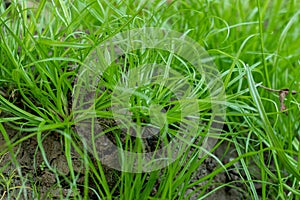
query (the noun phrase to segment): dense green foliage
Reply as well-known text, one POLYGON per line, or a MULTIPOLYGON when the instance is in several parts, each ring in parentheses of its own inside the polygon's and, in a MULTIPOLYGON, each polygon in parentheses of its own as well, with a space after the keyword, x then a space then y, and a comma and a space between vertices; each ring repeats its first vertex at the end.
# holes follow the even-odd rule
MULTIPOLYGON (((20 193, 23 199, 31 193, 38 198, 38 186, 32 184, 31 189, 26 189, 28 178, 22 176, 22 170, 14 156, 13 147, 32 137, 36 137, 39 142, 39 150, 46 154, 43 149, 42 140, 46 134, 56 132, 62 135, 71 176, 63 178, 69 188, 74 192, 73 199, 87 199, 90 190, 102 199, 188 199, 186 191, 196 185, 190 195, 197 194, 199 199, 206 197, 223 187, 233 187, 237 180, 243 185, 240 192, 252 199, 299 199, 300 163, 299 139, 300 133, 300 79, 300 1, 294 0, 287 1, 279 0, 254 1, 230 0, 200 0, 175 1, 155 0, 151 1, 119 0, 98 0, 56 1, 40 0, 39 3, 15 1, 9 4, 0 3, 0 131, 7 144, 0 147, 0 158, 9 151, 21 180, 21 186, 9 185, 9 178, 1 174, 5 167, 0 163, 0 187, 5 185, 7 194, 14 193, 14 187, 23 187, 20 193), (197 158, 202 149, 195 144, 192 150, 188 151, 178 160, 163 170, 140 174, 121 172, 115 174, 117 180, 114 188, 110 187, 100 162, 92 162, 90 156, 81 147, 76 132, 73 128, 74 118, 70 103, 78 70, 93 47, 122 31, 144 27, 158 27, 177 31, 185 34, 200 44, 208 51, 221 74, 225 88, 227 109, 224 130, 216 137, 220 139, 212 151, 218 149, 223 141, 237 151, 237 157, 219 166, 212 172, 196 181, 192 181, 194 170, 200 166, 206 157, 211 157, 221 164, 223 158, 218 158, 211 153, 200 159, 197 158), (71 147, 84 157, 84 191, 80 193, 76 181, 78 177, 72 166, 71 147), (239 179, 219 184, 213 191, 206 190, 216 175, 233 168, 237 171, 239 179), (19 131, 23 137, 11 139, 3 124, 19 131), (296 91, 286 93, 284 101, 279 98, 283 88, 296 91), (283 102, 288 111, 281 109, 283 102), (260 191, 255 187, 260 184, 260 191), (158 190, 153 193, 154 186, 158 190)), ((121 63, 130 66, 140 63, 168 62, 169 54, 163 51, 156 53, 149 50, 143 53, 137 51, 112 66, 104 75, 112 80, 99 82, 108 89, 114 87, 118 78, 112 76, 127 76, 120 68, 121 63)), ((141 88, 140 92, 152 96, 167 106, 172 95, 168 90, 161 91, 159 86, 151 85, 151 90, 141 88)), ((109 120, 112 116, 110 112, 99 112, 109 107, 110 93, 105 93, 97 99, 98 117, 109 120)), ((181 60, 182 71, 187 77, 200 75, 191 71, 187 61, 181 60)), ((135 109, 136 121, 145 120, 140 109, 135 109)), ((201 108, 206 119, 210 119, 210 111, 207 105, 201 108)), ((170 111, 170 116, 176 116, 176 100, 170 111)), ((107 124, 109 132, 114 133, 114 126, 107 124)), ((199 99, 208 94, 199 92, 199 99)), ((46 167, 54 170, 49 164, 45 159, 46 167)), ((132 103, 138 101, 131 98, 132 103)))

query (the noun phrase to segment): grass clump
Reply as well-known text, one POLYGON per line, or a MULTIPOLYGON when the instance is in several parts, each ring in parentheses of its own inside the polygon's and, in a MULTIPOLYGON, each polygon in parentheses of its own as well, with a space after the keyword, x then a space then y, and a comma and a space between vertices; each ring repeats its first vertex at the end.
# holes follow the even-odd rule
MULTIPOLYGON (((299 59, 300 53, 299 42, 299 1, 268 1, 208 1, 204 0, 176 1, 132 1, 81 0, 75 1, 19 1, 1 2, 0 9, 0 159, 0 199, 10 198, 29 199, 55 198, 68 199, 193 199, 215 198, 232 194, 238 199, 299 199, 299 164, 299 103, 300 81, 299 59), (107 167, 86 149, 75 127, 75 115, 72 104, 78 76, 87 58, 95 48, 121 32, 144 27, 156 27, 179 32, 189 37, 206 49, 221 75, 226 95, 226 113, 222 134, 212 135, 212 140, 218 142, 206 153, 201 139, 184 142, 189 146, 177 160, 163 169, 142 173, 121 172, 107 167), (26 147, 29 153, 27 158, 23 152, 26 147), (61 153, 50 151, 55 147, 61 153)), ((152 151, 178 137, 181 103, 170 90, 158 84, 150 83, 140 88, 130 98, 132 121, 121 125, 114 121, 112 100, 116 86, 129 87, 129 72, 137 66, 149 63, 160 63, 177 71, 192 88, 191 92, 197 100, 201 125, 196 131, 199 136, 206 135, 215 122, 207 99, 210 93, 202 74, 197 72, 189 61, 165 51, 147 49, 143 51, 136 50, 117 58, 99 79, 95 104, 96 110, 96 122, 106 129, 100 133, 107 135, 113 143, 128 150, 139 151, 146 148, 152 151), (133 122, 141 128, 156 116, 155 126, 161 128, 161 138, 140 140, 124 131, 133 122), (163 109, 167 117, 156 115, 163 109), (157 108, 150 107, 151 103, 160 104, 157 108), (167 125, 161 121, 168 121, 167 125)), ((137 79, 143 83, 151 74, 145 74, 137 79)), ((180 87, 180 83, 172 83, 180 87)))

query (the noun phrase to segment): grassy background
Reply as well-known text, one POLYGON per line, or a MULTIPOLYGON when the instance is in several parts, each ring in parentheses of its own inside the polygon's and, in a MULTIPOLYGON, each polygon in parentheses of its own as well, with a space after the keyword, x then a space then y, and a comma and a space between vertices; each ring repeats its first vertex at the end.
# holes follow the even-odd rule
MULTIPOLYGON (((300 162, 299 143, 299 124, 300 96, 289 93, 284 101, 289 113, 280 112, 279 92, 271 92, 257 86, 261 84, 272 89, 286 88, 300 92, 300 52, 299 1, 295 0, 286 1, 280 0, 253 1, 229 0, 220 1, 216 0, 163 1, 159 0, 147 1, 119 0, 109 1, 104 0, 92 1, 64 1, 60 0, 50 1, 42 0, 38 3, 31 3, 27 1, 13 1, 6 9, 5 2, 1 2, 0 13, 0 111, 3 115, 0 119, 0 130, 7 143, 0 148, 0 157, 8 152, 12 155, 12 160, 23 183, 19 187, 25 187, 26 180, 12 150, 14 146, 32 137, 38 137, 40 151, 43 151, 42 139, 46 133, 57 132, 64 138, 65 152, 71 173, 67 179, 68 187, 73 190, 75 199, 87 198, 89 189, 103 199, 187 199, 184 192, 198 183, 203 183, 201 187, 194 188, 192 192, 203 198, 215 191, 206 191, 210 180, 223 171, 234 167, 240 177, 239 181, 245 186, 244 192, 252 199, 299 199, 300 162), (179 160, 163 170, 147 174, 120 173, 115 188, 109 187, 100 163, 93 163, 87 154, 81 150, 74 140, 76 134, 73 130, 73 114, 70 108, 70 95, 74 89, 72 83, 76 76, 78 68, 95 45, 122 31, 143 27, 160 27, 184 33, 202 45, 209 52, 222 75, 227 97, 227 110, 225 127, 216 148, 224 140, 237 151, 237 157, 195 182, 191 182, 193 171, 205 160, 184 155, 183 159, 190 164, 183 168, 179 160), (71 146, 84 156, 85 174, 84 193, 77 193, 76 177, 71 160, 71 146), (3 125, 4 123, 19 131, 24 137, 12 140, 3 125), (151 192, 158 178, 160 183, 155 194, 151 196, 151 192), (95 185, 90 187, 88 180, 92 177, 95 185), (261 184, 261 192, 254 187, 257 183, 261 184)), ((0 183, 6 191, 5 197, 14 190, 5 176, 1 172, 4 167, 1 163, 0 168, 0 183)), ((37 197, 36 190, 24 190, 20 192, 22 198, 28 198, 28 192, 37 197)), ((201 149, 195 148, 192 154, 197 155, 201 149)), ((220 162, 222 158, 213 157, 220 162)), ((150 60, 154 58, 145 56, 150 60)))

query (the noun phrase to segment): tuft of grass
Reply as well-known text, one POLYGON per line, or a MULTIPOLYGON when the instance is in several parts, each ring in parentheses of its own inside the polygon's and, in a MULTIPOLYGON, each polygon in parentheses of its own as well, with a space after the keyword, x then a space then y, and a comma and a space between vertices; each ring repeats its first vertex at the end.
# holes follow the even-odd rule
MULTIPOLYGON (((211 196, 225 188, 232 188, 250 199, 299 199, 300 160, 299 141, 300 81, 299 14, 300 2, 277 0, 270 1, 214 0, 165 1, 103 0, 54 1, 42 0, 38 2, 13 0, 9 3, 0 2, 0 132, 6 144, 0 146, 0 157, 10 153, 12 165, 16 166, 14 173, 10 175, 4 173, 4 166, 0 158, 0 183, 3 193, 0 198, 42 198, 38 185, 33 183, 28 187, 30 179, 25 174, 17 159, 16 147, 24 141, 36 138, 38 145, 36 152, 41 152, 46 168, 54 174, 61 198, 87 199, 92 197, 102 199, 201 199, 211 196), (161 170, 137 174, 108 170, 85 149, 74 127, 74 114, 71 103, 76 80, 80 67, 84 66, 84 61, 95 47, 122 31, 145 27, 156 27, 173 30, 183 33, 205 47, 222 75, 226 94, 226 119, 224 129, 220 135, 211 136, 219 141, 210 152, 205 152, 200 143, 186 142, 190 147, 178 160, 161 170), (43 142, 52 133, 59 133, 64 149, 64 154, 70 173, 64 177, 50 164, 43 142), (280 112, 279 94, 265 90, 258 85, 274 89, 284 89, 295 90, 298 94, 289 93, 284 100, 288 113, 280 112), (197 176, 197 170, 205 165, 206 159, 212 159, 218 164, 214 170, 200 177, 197 176), (74 150, 82 159, 83 171, 79 173, 75 169, 72 157, 74 150), (217 177, 222 174, 234 173, 238 179, 216 184, 217 177), (5 126, 18 130, 19 134, 15 136, 5 130, 5 126), (216 154, 217 150, 224 148, 222 144, 229 144, 221 156, 216 154), (224 159, 232 147, 235 155, 228 160, 224 159), (12 183, 16 177, 22 181, 17 186, 12 183), (63 196, 63 187, 69 189, 67 196, 63 196), (80 176, 84 177, 82 184, 77 184, 80 176)), ((180 73, 193 87, 193 94, 197 97, 203 123, 209 126, 199 130, 199 136, 206 133, 212 122, 210 104, 206 101, 209 94, 201 77, 193 68, 189 62, 164 51, 154 51, 148 50, 144 52, 136 51, 122 57, 105 72, 99 85, 108 89, 96 98, 97 117, 105 121, 106 133, 115 138, 117 144, 127 149, 139 151, 144 147, 141 140, 136 140, 129 136, 123 138, 120 129, 111 121, 113 114, 110 110, 112 96, 111 92, 117 85, 119 81, 129 79, 128 70, 147 63, 162 63, 171 67, 180 73)), ((136 123, 141 127, 149 118, 150 114, 141 109, 150 105, 145 95, 169 108, 166 112, 168 125, 174 127, 162 143, 176 137, 177 123, 180 119, 180 102, 171 100, 174 94, 169 90, 158 85, 150 84, 133 94, 130 100, 136 123)), ((161 127, 159 115, 155 126, 161 127)), ((145 78, 139 77, 141 82, 150 75, 145 74, 145 78)), ((124 86, 132 83, 123 81, 124 86)), ((125 129, 131 124, 124 124, 125 129)), ((49 192, 48 197, 54 196, 49 192)))

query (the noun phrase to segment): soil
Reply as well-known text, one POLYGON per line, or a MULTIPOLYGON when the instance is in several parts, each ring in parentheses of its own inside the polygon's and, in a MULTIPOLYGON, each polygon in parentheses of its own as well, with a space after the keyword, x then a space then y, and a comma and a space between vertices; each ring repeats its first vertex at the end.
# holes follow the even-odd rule
MULTIPOLYGON (((0 199, 17 199, 20 189, 18 188, 22 183, 18 176, 18 170, 20 170, 21 174, 29 180, 26 184, 27 187, 39 191, 40 197, 33 197, 31 192, 23 193, 21 199, 58 199, 62 195, 65 197, 71 198, 74 191, 69 190, 69 185, 62 182, 58 183, 57 181, 63 179, 61 178, 70 176, 70 172, 64 152, 64 148, 62 138, 58 133, 49 133, 43 141, 43 147, 45 152, 45 156, 49 162, 50 167, 57 170, 60 177, 58 177, 50 170, 49 170, 41 152, 38 147, 38 143, 36 137, 31 137, 13 148, 19 166, 14 166, 11 155, 7 153, 0 158, 0 174, 4 175, 0 179, 0 199), (6 192, 9 187, 11 189, 10 198, 8 198, 6 192), (3 179, 9 179, 9 176, 13 178, 9 181, 3 179), (7 183, 7 187, 2 184, 7 183), (34 184, 38 188, 33 188, 34 184)), ((249 198, 242 192, 238 188, 245 189, 244 186, 237 183, 235 186, 236 188, 230 187, 223 187, 217 190, 207 197, 206 199, 210 200, 217 199, 222 200, 231 199, 245 199, 249 198)), ((192 182, 214 171, 218 165, 215 159, 208 157, 200 167, 195 172, 192 182)), ((239 176, 232 173, 228 173, 222 172, 215 176, 207 190, 208 192, 213 190, 220 185, 233 180, 240 180, 239 176)), ((78 185, 83 184, 83 177, 84 169, 81 157, 73 151, 72 160, 75 173, 80 175, 77 181, 78 185)), ((117 181, 111 178, 113 173, 118 173, 111 169, 105 169, 108 183, 112 188, 117 181)), ((18 132, 6 126, 4 126, 12 140, 22 136, 18 132)), ((5 142, 3 136, 0 133, 0 151, 4 148, 5 142)), ((217 150, 215 155, 224 153, 226 145, 222 145, 221 148, 217 150)), ((235 156, 235 152, 233 151, 222 160, 227 163, 231 156, 235 156)), ((186 191, 186 196, 194 190, 192 188, 186 191)), ((196 194, 186 199, 196 199, 196 194)), ((91 192, 90 197, 92 199, 97 199, 91 192)), ((154 194, 157 188, 153 188, 153 192, 154 194)), ((195 186, 195 188, 201 186, 200 184, 195 186)), ((82 192, 80 187, 78 193, 82 192)))

